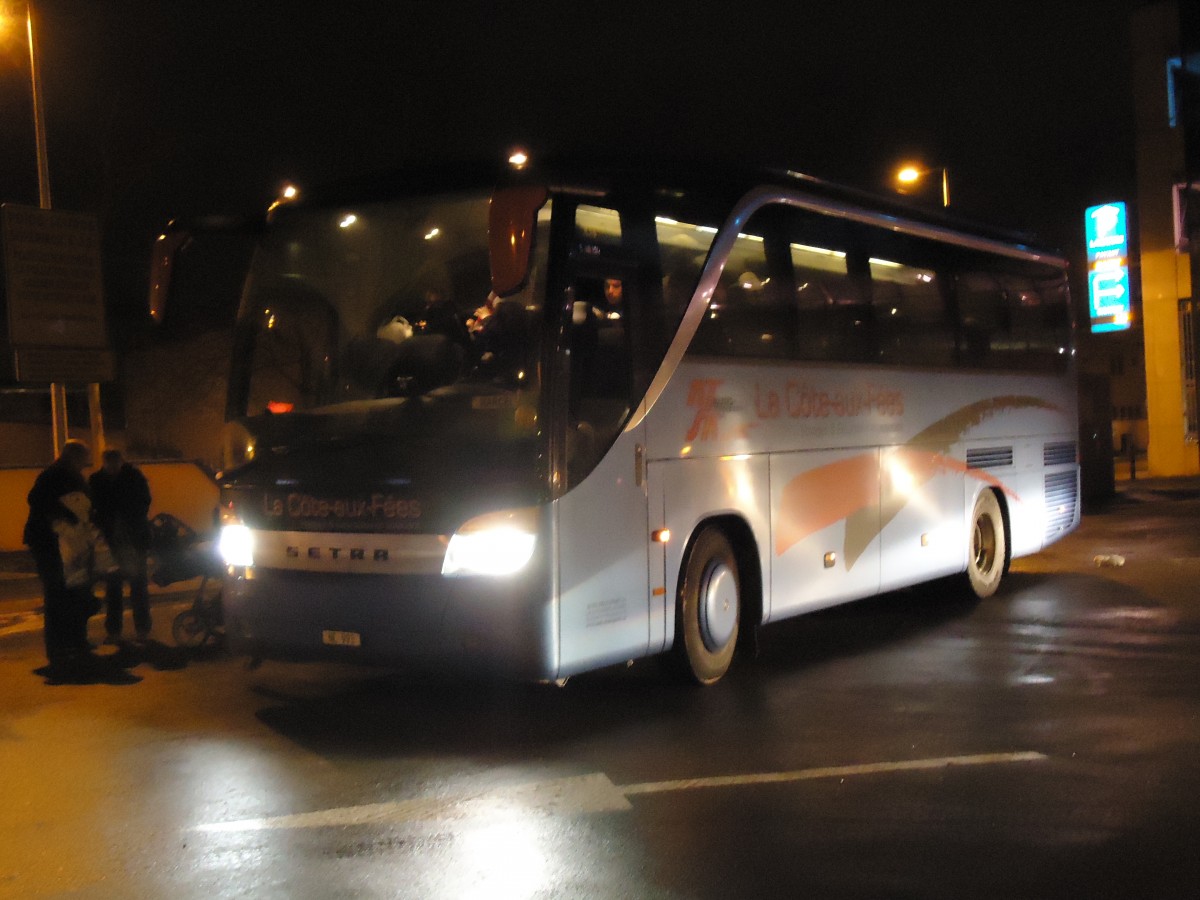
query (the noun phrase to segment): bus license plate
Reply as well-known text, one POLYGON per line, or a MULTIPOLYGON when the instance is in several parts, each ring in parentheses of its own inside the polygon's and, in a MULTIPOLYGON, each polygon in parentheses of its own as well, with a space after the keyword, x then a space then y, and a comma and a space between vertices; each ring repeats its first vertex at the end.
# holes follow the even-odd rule
POLYGON ((323 630, 322 635, 324 644, 336 646, 361 647, 361 637, 359 633, 344 631, 323 630))

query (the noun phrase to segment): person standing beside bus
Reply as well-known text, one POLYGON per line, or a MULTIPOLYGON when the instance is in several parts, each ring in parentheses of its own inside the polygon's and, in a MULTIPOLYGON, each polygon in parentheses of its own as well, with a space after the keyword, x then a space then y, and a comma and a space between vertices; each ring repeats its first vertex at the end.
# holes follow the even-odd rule
POLYGON ((52 669, 61 670, 84 665, 91 661, 91 648, 87 640, 87 621, 90 611, 90 585, 82 589, 68 587, 57 526, 81 524, 79 518, 63 500, 73 493, 88 495, 88 485, 82 473, 90 461, 90 450, 86 444, 77 440, 68 440, 58 458, 38 475, 27 497, 29 512, 23 534, 23 541, 29 548, 43 586, 44 606, 44 635, 46 655, 52 669))
POLYGON ((147 518, 151 500, 151 493, 146 478, 136 466, 125 461, 119 449, 108 449, 102 455, 102 467, 92 474, 89 481, 94 507, 94 518, 108 542, 119 565, 118 571, 106 577, 106 644, 116 644, 120 640, 123 621, 123 584, 128 581, 130 588, 130 603, 137 640, 143 642, 148 639, 151 629, 147 578, 150 531, 147 518))

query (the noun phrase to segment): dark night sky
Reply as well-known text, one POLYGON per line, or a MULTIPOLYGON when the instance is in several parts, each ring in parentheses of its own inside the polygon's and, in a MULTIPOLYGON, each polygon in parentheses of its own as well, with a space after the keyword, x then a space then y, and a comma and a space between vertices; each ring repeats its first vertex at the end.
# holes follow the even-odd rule
MULTIPOLYGON (((1129 15, 1143 0, 978 3, 974 2, 709 3, 644 0, 640 3, 502 2, 342 2, 321 4, 210 0, 37 0, 55 206, 98 212, 105 236, 110 304, 117 313, 134 311, 143 303, 150 242, 166 219, 195 213, 263 208, 285 179, 303 184, 447 156, 479 158, 521 142, 537 150, 637 151, 774 163, 877 190, 896 161, 912 154, 949 167, 953 207, 973 219, 1032 229, 1050 244, 1076 254, 1084 206, 1133 194, 1132 110, 1129 89, 1129 15)), ((23 44, 8 41, 0 51, 0 200, 37 204, 36 168, 23 44)))

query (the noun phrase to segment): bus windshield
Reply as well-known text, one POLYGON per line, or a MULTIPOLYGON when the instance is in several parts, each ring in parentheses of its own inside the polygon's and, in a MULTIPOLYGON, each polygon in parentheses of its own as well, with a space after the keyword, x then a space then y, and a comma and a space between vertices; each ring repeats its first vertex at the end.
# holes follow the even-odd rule
POLYGON ((280 209, 273 227, 254 256, 240 311, 230 412, 236 416, 316 410, 326 413, 373 403, 392 405, 417 397, 441 399, 485 414, 472 427, 507 432, 520 417, 492 415, 498 409, 536 409, 539 387, 537 363, 542 331, 538 294, 530 288, 500 300, 490 292, 487 235, 488 194, 482 193, 369 204, 352 208, 280 209))
MULTIPOLYGON (((334 480, 384 479, 389 465, 454 472, 466 488, 484 465, 493 478, 513 486, 515 498, 533 502, 544 484, 537 421, 542 389, 539 361, 546 329, 540 303, 546 252, 535 253, 525 288, 501 300, 490 292, 487 234, 489 193, 481 192, 372 203, 352 207, 280 208, 256 253, 246 282, 235 339, 228 412, 230 419, 251 417, 248 426, 264 446, 284 450, 298 466, 305 455, 329 454, 331 443, 359 443, 370 463, 363 467, 348 450, 334 480)), ((249 457, 226 454, 225 468, 236 468, 249 457)), ((549 203, 539 215, 548 224, 549 203)))

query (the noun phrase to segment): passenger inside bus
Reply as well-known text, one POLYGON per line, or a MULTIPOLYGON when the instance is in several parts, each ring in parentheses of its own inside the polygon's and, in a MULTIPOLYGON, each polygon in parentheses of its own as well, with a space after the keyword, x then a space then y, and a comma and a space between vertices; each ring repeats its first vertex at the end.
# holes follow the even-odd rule
POLYGON ((398 295, 388 302, 384 321, 373 332, 353 337, 347 344, 343 358, 343 373, 349 393, 360 397, 375 398, 413 395, 452 383, 460 377, 473 358, 471 337, 449 301, 436 288, 425 291, 423 303, 413 312, 415 304, 398 295))
POLYGON ((528 325, 524 308, 519 300, 498 298, 493 303, 491 313, 483 318, 474 333, 474 349, 477 356, 477 375, 514 385, 525 379, 526 350, 529 345, 528 325))
POLYGON ((617 434, 631 409, 632 358, 627 327, 628 304, 631 300, 627 278, 609 277, 579 277, 567 290, 571 312, 569 336, 570 362, 570 408, 573 427, 568 437, 569 477, 589 471, 617 434))

